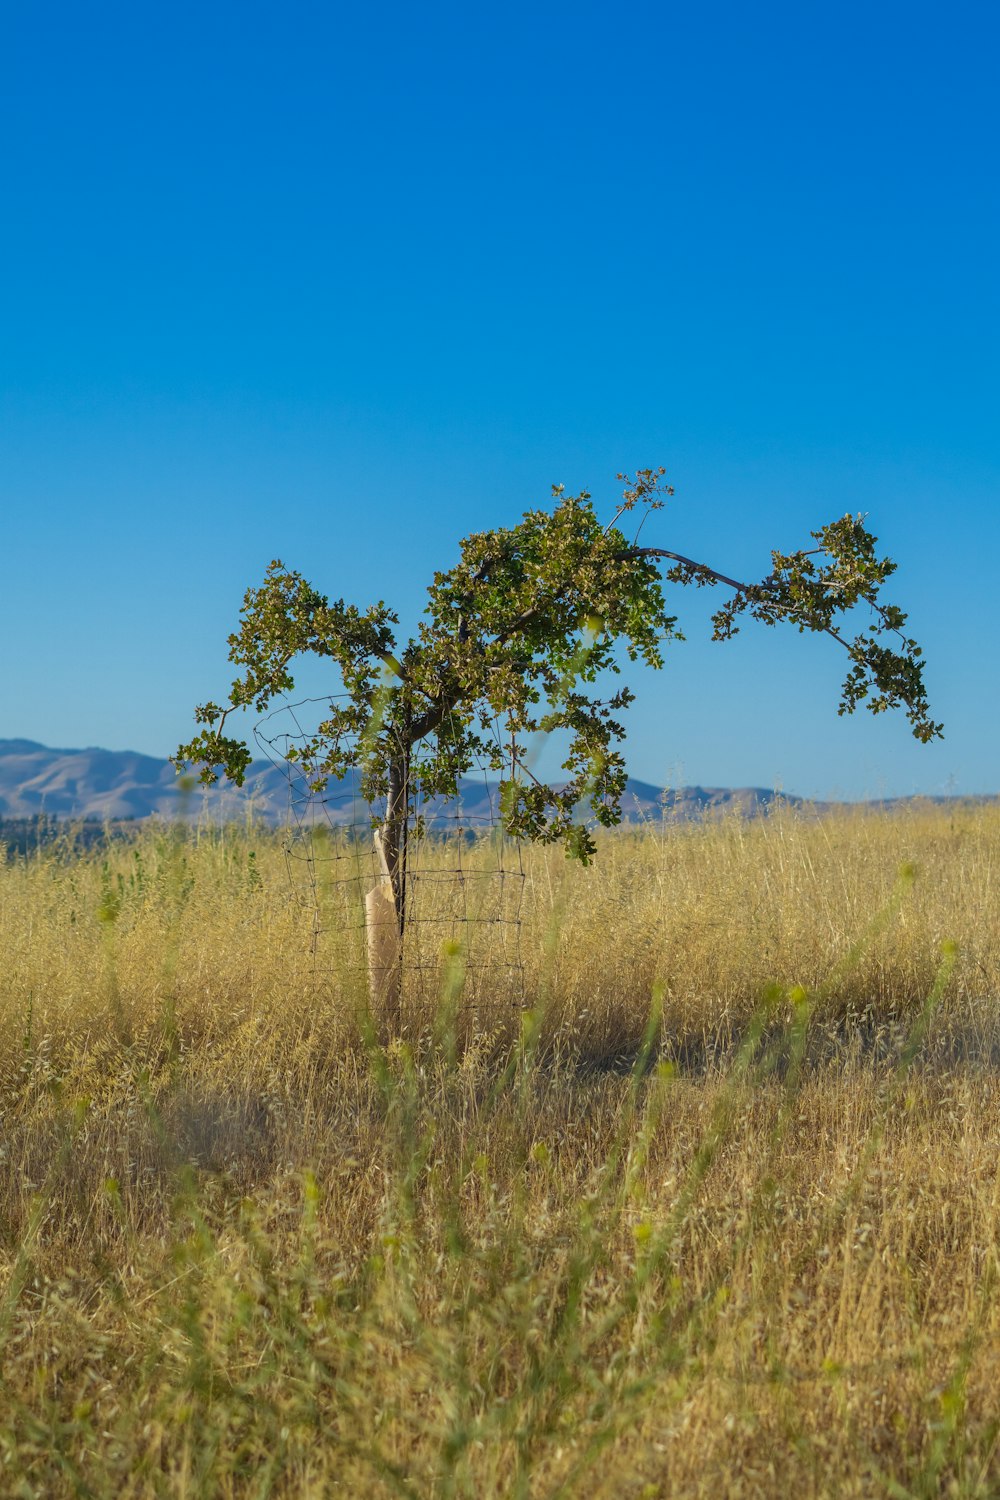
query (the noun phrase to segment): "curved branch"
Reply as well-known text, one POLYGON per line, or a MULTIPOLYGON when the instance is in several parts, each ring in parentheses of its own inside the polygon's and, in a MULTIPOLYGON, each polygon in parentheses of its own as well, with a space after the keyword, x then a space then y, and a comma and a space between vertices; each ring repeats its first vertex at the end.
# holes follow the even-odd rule
POLYGON ((777 587, 777 583, 769 579, 757 584, 749 584, 738 581, 709 566, 667 549, 651 547, 631 548, 626 551, 614 554, 615 560, 628 560, 649 557, 665 558, 690 568, 696 572, 713 580, 746 593, 759 589, 773 589, 777 587))
MULTIPOLYGON (((780 588, 780 581, 772 576, 753 584, 738 581, 709 566, 667 549, 648 547, 644 548, 634 548, 615 554, 616 560, 627 560, 633 558, 653 557, 667 559, 691 569, 697 574, 734 589, 750 598, 762 591, 773 592, 780 588)), ((813 629, 820 633, 826 633, 850 652, 853 645, 830 625, 813 625, 813 629)), ((775 599, 768 602, 768 608, 783 610, 794 618, 796 612, 795 607, 775 599)), ((885 621, 885 608, 876 600, 868 600, 870 607, 885 621)), ((816 548, 800 555, 809 556, 824 552, 825 548, 816 548)), ((906 638, 902 630, 894 628, 893 633, 905 642, 906 638)), ((846 585, 826 585, 830 590, 843 589, 846 585)))

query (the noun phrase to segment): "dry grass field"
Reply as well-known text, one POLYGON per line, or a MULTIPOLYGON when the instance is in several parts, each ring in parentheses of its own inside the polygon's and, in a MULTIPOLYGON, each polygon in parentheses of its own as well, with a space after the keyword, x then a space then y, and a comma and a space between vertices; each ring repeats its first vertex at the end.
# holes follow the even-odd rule
POLYGON ((1000 1493, 1000 914, 997 909, 1000 812, 933 810, 627 832, 607 837, 590 871, 546 850, 525 853, 521 992, 504 969, 462 994, 462 954, 450 952, 407 1005, 405 1035, 383 1047, 350 967, 309 949, 313 913, 289 878, 278 840, 264 833, 153 832, 100 853, 51 848, 0 866, 0 1495, 327 1497, 988 1496, 1000 1493))

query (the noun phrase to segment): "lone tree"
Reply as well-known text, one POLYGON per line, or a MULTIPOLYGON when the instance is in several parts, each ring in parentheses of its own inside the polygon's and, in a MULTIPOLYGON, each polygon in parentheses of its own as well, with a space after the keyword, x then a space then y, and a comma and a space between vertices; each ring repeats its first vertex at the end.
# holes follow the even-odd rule
POLYGON ((622 641, 629 657, 660 668, 664 643, 682 636, 664 601, 663 584, 725 587, 729 596, 713 617, 713 639, 731 639, 742 617, 828 635, 845 651, 849 663, 838 711, 851 714, 862 702, 875 714, 903 706, 916 738, 926 743, 942 733, 929 716, 920 646, 905 633, 906 615, 880 595, 896 564, 880 555, 862 517, 847 515, 811 533, 816 546, 792 553, 771 552, 771 571, 759 582, 742 582, 676 551, 629 542, 620 525, 625 516, 659 510, 673 491, 660 467, 618 477, 626 486, 612 521, 602 527, 587 491, 571 497, 554 486, 552 509, 530 511, 512 528, 475 533, 461 543, 461 561, 435 576, 416 636, 399 649, 393 630, 399 617, 381 601, 364 611, 319 593, 300 574, 272 561, 261 587, 246 592, 239 631, 229 637, 230 660, 241 669, 225 707, 211 701, 195 710, 201 730, 175 757, 179 764, 201 764, 201 782, 215 783, 220 772, 241 786, 251 759, 246 742, 225 732, 230 713, 252 707, 259 711, 295 687, 290 665, 303 653, 333 659, 346 690, 308 744, 297 749, 316 791, 357 768, 362 797, 385 810, 372 820, 384 878, 367 902, 372 983, 389 1013, 399 1004, 399 955, 406 923, 407 843, 418 796, 455 797, 460 779, 478 760, 500 773, 501 825, 509 835, 565 846, 567 854, 588 863, 596 848, 587 819, 607 827, 619 823, 626 776, 619 714, 634 698, 627 686, 601 700, 590 687, 602 672, 619 673, 614 647, 622 641), (525 764, 528 736, 560 729, 568 736, 565 784, 556 790, 533 777, 525 764), (858 634, 844 634, 845 618, 858 606, 869 606, 869 616, 858 634), (490 731, 498 718, 505 723, 509 742, 501 748, 490 731))

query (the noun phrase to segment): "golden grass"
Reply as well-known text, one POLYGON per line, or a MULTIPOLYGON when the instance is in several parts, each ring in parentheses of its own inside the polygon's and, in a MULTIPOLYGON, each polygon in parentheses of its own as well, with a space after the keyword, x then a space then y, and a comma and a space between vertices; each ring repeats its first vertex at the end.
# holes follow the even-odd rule
MULTIPOLYGON (((993 1495, 1000 1492, 1000 1311, 996 1297, 1000 1232, 1000 929, 994 887, 1000 814, 988 809, 724 824, 608 836, 590 872, 537 849, 525 857, 524 1010, 503 969, 463 1005, 459 955, 409 997, 404 1037, 379 1047, 352 976, 335 971, 337 940, 310 956, 312 913, 289 880, 278 842, 266 835, 153 833, 95 856, 47 852, 0 867, 0 1342, 0 1494, 30 1496, 351 1496, 993 1495)), ((339 897, 320 885, 327 924, 339 897)))

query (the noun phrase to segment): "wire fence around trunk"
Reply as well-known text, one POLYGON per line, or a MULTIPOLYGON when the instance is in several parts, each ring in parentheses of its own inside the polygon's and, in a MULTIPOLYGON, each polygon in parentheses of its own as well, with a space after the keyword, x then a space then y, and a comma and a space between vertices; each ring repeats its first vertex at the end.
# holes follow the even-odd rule
MULTIPOLYGON (((523 1003, 524 975, 520 943, 525 877, 520 841, 504 836, 499 813, 499 786, 482 764, 461 781, 457 799, 425 798, 420 791, 421 746, 412 751, 405 881, 405 920, 401 953, 403 1001, 423 1001, 462 974, 464 998, 472 1004, 483 991, 502 985, 515 1006, 523 1003)), ((333 988, 363 983, 367 970, 365 897, 383 875, 373 839, 373 819, 385 810, 371 805, 361 795, 359 774, 355 770, 315 791, 320 769, 300 752, 314 737, 317 714, 332 701, 326 698, 284 705, 263 719, 254 730, 257 746, 287 782, 286 860, 293 891, 312 914, 312 960, 316 979, 333 988)), ((494 725, 498 745, 502 745, 499 725, 494 725)))

